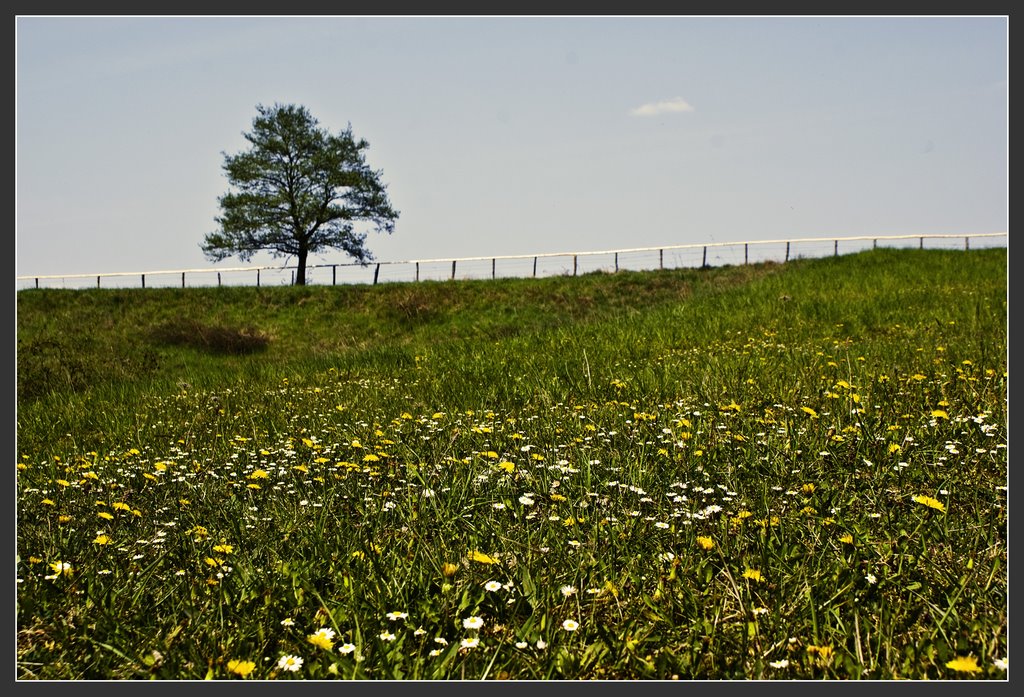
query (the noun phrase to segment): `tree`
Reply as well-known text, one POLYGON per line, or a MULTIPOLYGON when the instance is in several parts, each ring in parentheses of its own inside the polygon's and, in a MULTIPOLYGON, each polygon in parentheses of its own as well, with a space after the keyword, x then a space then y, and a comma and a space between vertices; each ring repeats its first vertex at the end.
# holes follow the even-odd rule
POLYGON ((258 105, 251 132, 242 134, 252 147, 236 155, 224 154, 223 169, 233 189, 218 199, 222 214, 215 219, 220 229, 207 234, 200 246, 205 255, 215 262, 236 254, 245 262, 259 251, 297 259, 296 285, 305 285, 308 256, 329 249, 340 249, 364 265, 374 258, 365 245, 367 233, 356 229, 356 223, 370 223, 377 232, 392 233, 399 213, 391 207, 380 171, 370 170, 362 155, 369 143, 354 138, 350 124, 335 136, 320 127, 317 121, 304 106, 274 104, 271 108, 258 105))

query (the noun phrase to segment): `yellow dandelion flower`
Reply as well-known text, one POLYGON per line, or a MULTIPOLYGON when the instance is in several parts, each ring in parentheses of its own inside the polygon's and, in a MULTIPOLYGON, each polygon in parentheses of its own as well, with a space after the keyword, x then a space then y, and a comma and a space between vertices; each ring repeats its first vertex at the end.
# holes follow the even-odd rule
POLYGON ((227 670, 242 677, 245 677, 252 673, 256 666, 255 662, 235 659, 227 661, 227 670))
POLYGON ((946 667, 956 671, 973 673, 982 672, 982 670, 977 663, 977 659, 973 656, 966 656, 964 657, 958 657, 946 663, 946 667))
POLYGON ((515 471, 515 467, 514 463, 507 461, 501 461, 497 466, 507 472, 511 473, 515 471))
POLYGON ((252 472, 249 476, 250 479, 268 479, 270 475, 268 472, 262 469, 257 469, 252 472))
POLYGON ((916 495, 911 498, 915 502, 943 512, 946 510, 943 503, 932 497, 924 495, 916 495))
POLYGON ((473 550, 468 554, 469 558, 473 561, 485 564, 493 564, 498 563, 497 559, 481 552, 473 550))
POLYGON ((710 550, 714 548, 715 544, 713 539, 709 537, 703 536, 698 536, 696 539, 699 546, 706 550, 710 550))
POLYGON ((801 488, 801 492, 808 495, 814 493, 816 486, 812 483, 805 483, 801 488))
POLYGON ((120 510, 129 511, 131 510, 129 505, 123 502, 115 502, 110 506, 115 510, 120 510))
POLYGON ((819 646, 811 645, 807 647, 807 652, 810 656, 816 654, 821 662, 826 662, 832 657, 833 651, 832 646, 819 646))
POLYGON ((815 410, 809 407, 805 406, 801 406, 801 410, 813 418, 817 418, 818 414, 815 410))
POLYGON ((328 650, 332 649, 334 645, 333 639, 334 637, 334 631, 328 628, 321 628, 316 632, 307 636, 307 641, 315 646, 328 650))
POLYGON ((848 544, 853 544, 854 539, 851 533, 846 533, 839 537, 839 541, 848 544))
POLYGON ((108 544, 111 540, 111 538, 105 534, 99 534, 93 541, 94 544, 104 545, 108 544))
POLYGON ((458 570, 458 566, 453 563, 447 562, 442 565, 442 572, 444 576, 449 577, 453 576, 458 570))
POLYGON ((933 418, 949 419, 948 413, 945 411, 940 409, 936 409, 931 411, 931 415, 933 418))
POLYGON ((213 550, 220 553, 229 554, 233 552, 233 546, 229 544, 220 544, 213 547, 213 550))
POLYGON ((108 512, 104 511, 102 511, 97 514, 97 516, 106 520, 111 520, 115 517, 114 516, 108 512))
POLYGON ((41 502, 41 504, 50 506, 54 506, 56 505, 54 501, 48 498, 44 498, 41 502))
POLYGON ((742 575, 743 578, 749 579, 758 582, 762 582, 763 580, 762 576, 760 571, 755 569, 751 569, 747 568, 742 575))
POLYGON ((45 578, 52 579, 56 578, 59 576, 64 575, 69 576, 73 574, 74 570, 70 563, 61 561, 57 561, 49 564, 50 569, 54 572, 52 576, 48 576, 45 578))

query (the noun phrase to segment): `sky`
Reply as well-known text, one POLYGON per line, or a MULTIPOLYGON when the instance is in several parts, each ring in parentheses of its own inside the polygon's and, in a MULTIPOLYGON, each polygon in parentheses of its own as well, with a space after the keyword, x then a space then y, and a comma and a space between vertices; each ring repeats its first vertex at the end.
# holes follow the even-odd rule
MULTIPOLYGON (((16 17, 16 275, 92 274, 286 263, 267 254, 215 263, 203 256, 199 243, 217 227, 218 197, 231 189, 222 167, 225 155, 245 151, 257 105, 302 104, 331 133, 347 128, 370 143, 364 157, 384 183, 399 218, 392 235, 371 233, 366 244, 379 262, 534 254, 728 242, 868 235, 996 233, 1008 231, 1008 16, 550 17, 142 17, 16 17)), ((310 263, 351 262, 340 250, 311 256, 310 263)))

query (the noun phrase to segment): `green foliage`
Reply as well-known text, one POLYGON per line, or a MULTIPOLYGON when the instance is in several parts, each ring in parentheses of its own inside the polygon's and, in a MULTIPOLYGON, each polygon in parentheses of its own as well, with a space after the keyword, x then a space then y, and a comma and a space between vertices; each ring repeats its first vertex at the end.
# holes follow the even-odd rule
POLYGON ((296 285, 304 285, 308 254, 338 248, 362 263, 374 258, 365 245, 366 233, 355 229, 358 222, 371 222, 376 231, 391 233, 400 212, 392 208, 379 172, 368 168, 363 153, 370 144, 353 136, 350 125, 335 136, 321 127, 305 106, 276 104, 270 108, 258 104, 252 130, 244 135, 251 149, 235 155, 225 155, 223 169, 234 189, 218 198, 222 213, 216 220, 220 228, 206 236, 200 248, 215 262, 236 254, 245 261, 260 251, 297 258, 296 285))
POLYGON ((179 318, 164 323, 154 328, 151 333, 152 340, 158 344, 190 347, 217 354, 247 354, 265 350, 270 341, 268 336, 259 331, 249 327, 238 328, 234 327, 210 326, 196 320, 188 320, 179 318))
POLYGON ((1003 679, 1008 648, 1006 251, 874 251, 845 257, 745 267, 520 280, 343 287, 29 291, 18 293, 18 343, 39 348, 66 335, 89 337, 51 350, 19 351, 19 383, 46 364, 97 366, 18 398, 18 677, 25 679, 241 679, 250 660, 249 679, 692 679, 1003 679), (229 344, 250 333, 271 338, 260 351, 234 354, 171 341, 198 328, 229 328, 229 344), (294 674, 277 663, 291 654, 304 661, 294 674), (113 378, 98 368, 102 359, 125 367, 113 378), (323 628, 333 646, 315 646, 308 638, 323 628))
POLYGON ((48 395, 82 391, 99 381, 115 381, 119 379, 135 379, 141 376, 150 376, 157 369, 158 361, 155 352, 145 349, 133 351, 130 355, 114 353, 104 349, 94 338, 87 335, 69 338, 63 334, 51 337, 25 341, 19 338, 17 346, 17 391, 19 400, 34 400, 48 395))

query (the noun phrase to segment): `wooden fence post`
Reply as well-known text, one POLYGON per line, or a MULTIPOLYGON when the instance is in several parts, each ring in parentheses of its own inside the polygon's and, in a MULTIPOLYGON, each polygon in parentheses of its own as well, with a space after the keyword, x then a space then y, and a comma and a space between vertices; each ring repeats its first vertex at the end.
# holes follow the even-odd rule
POLYGON ((703 248, 703 253, 702 268, 705 268, 707 265, 706 259, 707 255, 707 248, 705 245, 703 248))
POLYGON ((873 239, 873 249, 877 249, 877 239, 873 239))
POLYGON ((537 256, 535 256, 533 260, 533 277, 536 278, 537 272, 537 256))
POLYGON ((185 272, 182 272, 182 287, 184 290, 185 286, 185 272))
POLYGON ((921 237, 919 241, 919 249, 923 249, 923 237, 921 237))
POLYGON ((573 276, 577 276, 577 255, 573 255, 573 264, 574 262, 573 269, 573 276))
POLYGON ((38 289, 39 287, 39 277, 35 278, 35 288, 38 289))
POLYGON ((336 265, 332 265, 332 285, 336 285, 336 275, 337 265, 335 264, 336 265))
POLYGON ((100 278, 101 278, 98 274, 97 279, 97 288, 100 288, 100 278))
POLYGON ((788 262, 790 251, 790 242, 788 241, 787 240, 786 247, 785 261, 788 262))
POLYGON ((145 274, 141 274, 141 284, 143 289, 145 289, 145 274))
POLYGON ((664 267, 663 258, 664 249, 659 249, 659 270, 663 270, 664 267))
POLYGON ((415 262, 415 279, 417 282, 421 279, 420 278, 419 262, 415 262))
POLYGON ((748 260, 748 246, 749 246, 746 242, 744 245, 744 263, 745 265, 749 263, 748 260))
POLYGON ((261 269, 257 268, 257 287, 260 287, 260 270, 261 269))
POLYGON ((835 240, 834 243, 834 256, 837 256, 838 254, 838 240, 835 240))
POLYGON ((969 237, 965 237, 965 251, 969 250, 969 237))
POLYGON ((615 255, 615 268, 616 274, 619 270, 619 267, 618 252, 616 252, 615 255))
POLYGON ((453 260, 452 263, 451 279, 453 280, 455 279, 456 269, 456 260, 453 260))
POLYGON ((379 262, 376 266, 374 274, 373 284, 377 286, 380 267, 380 263, 379 262))
POLYGON ((496 277, 496 259, 492 258, 492 279, 493 281, 496 277))

